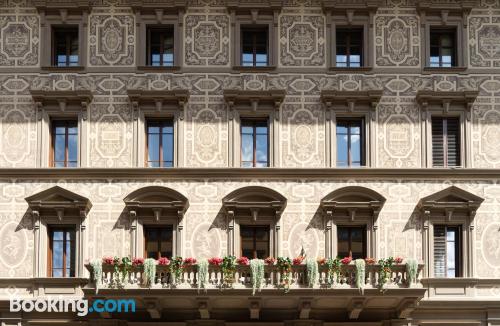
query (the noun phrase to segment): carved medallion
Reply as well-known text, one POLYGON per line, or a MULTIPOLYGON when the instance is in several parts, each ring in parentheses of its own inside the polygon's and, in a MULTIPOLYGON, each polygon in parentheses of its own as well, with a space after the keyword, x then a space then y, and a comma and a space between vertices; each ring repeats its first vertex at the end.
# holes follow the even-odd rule
POLYGON ((6 26, 2 31, 2 38, 3 52, 11 57, 18 58, 24 57, 30 50, 30 31, 28 27, 24 24, 20 23, 14 23, 6 26))
POLYGON ((298 23, 291 27, 289 33, 289 44, 291 53, 297 58, 310 58, 313 53, 317 51, 316 47, 317 43, 316 32, 314 28, 310 24, 302 23, 298 23))
POLYGON ((478 31, 478 50, 481 55, 485 58, 490 59, 500 59, 500 25, 486 25, 481 27, 478 31))
POLYGON ((220 50, 220 30, 212 23, 202 23, 194 29, 194 47, 195 51, 200 57, 207 58, 213 58, 220 50))

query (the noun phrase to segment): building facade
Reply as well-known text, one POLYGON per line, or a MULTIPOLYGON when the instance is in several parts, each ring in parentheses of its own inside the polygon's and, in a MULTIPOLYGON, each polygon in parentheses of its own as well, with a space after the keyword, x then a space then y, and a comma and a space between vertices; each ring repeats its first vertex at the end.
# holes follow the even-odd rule
POLYGON ((500 4, 498 0, 283 0, 95 0, 0 0, 0 325, 253 325, 500 325, 500 4), (9 299, 59 298, 111 299, 133 297, 137 305, 136 313, 94 312, 82 317, 73 312, 10 312, 9 299), (264 267, 262 290, 252 293, 256 273, 243 263, 235 265, 231 282, 212 259, 207 279, 200 275, 200 261, 225 256, 256 258, 305 256, 304 263, 293 266, 287 282, 283 264, 264 267), (102 265, 102 276, 96 272, 102 257, 169 258, 170 266, 157 265, 152 285, 141 267, 132 266, 121 282, 110 263, 102 265), (174 257, 196 258, 198 266, 185 265, 174 278, 174 257), (346 266, 334 258, 353 257, 346 266), (403 263, 388 261, 388 257, 403 257, 403 263), (391 265, 385 279, 383 263, 391 265), (361 265, 357 259, 374 258, 361 265))

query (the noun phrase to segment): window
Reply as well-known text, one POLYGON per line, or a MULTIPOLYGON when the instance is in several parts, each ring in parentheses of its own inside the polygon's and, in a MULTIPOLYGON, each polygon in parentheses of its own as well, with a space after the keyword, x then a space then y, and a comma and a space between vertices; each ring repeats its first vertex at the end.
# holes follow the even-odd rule
POLYGON ((241 256, 253 259, 255 258, 264 259, 270 256, 269 249, 270 245, 269 226, 248 226, 240 225, 241 245, 241 256))
POLYGON ((337 153, 337 167, 357 167, 365 165, 364 160, 364 119, 338 119, 336 127, 337 153))
POLYGON ((460 153, 461 149, 460 140, 460 119, 457 117, 432 117, 432 158, 433 166, 438 167, 461 166, 461 157, 460 153))
POLYGON ((157 259, 161 257, 172 257, 173 249, 173 230, 172 226, 152 227, 148 226, 144 226, 144 238, 145 248, 144 257, 157 259))
POLYGON ((76 233, 74 227, 55 227, 53 228, 49 228, 49 247, 48 264, 49 270, 48 275, 51 277, 75 277, 75 253, 76 249, 75 242, 76 233))
POLYGON ((460 235, 460 226, 434 225, 434 277, 461 277, 460 265, 461 267, 460 256, 461 258, 460 251, 461 244, 460 235))
POLYGON ((336 31, 336 67, 361 67, 363 62, 363 28, 338 28, 336 31))
POLYGON ((146 165, 149 167, 172 167, 174 158, 174 129, 172 120, 152 120, 147 122, 147 135, 146 140, 147 152, 146 165))
POLYGON ((451 67, 456 66, 456 29, 451 29, 431 28, 430 33, 430 67, 451 67))
POLYGON ((338 226, 337 230, 338 244, 338 256, 342 258, 345 257, 352 257, 353 259, 364 258, 366 257, 366 228, 364 227, 338 226))
POLYGON ((174 30, 173 26, 169 27, 147 27, 147 66, 174 66, 174 30))
POLYGON ((77 120, 54 120, 52 123, 52 167, 77 167, 78 163, 78 124, 77 120))
POLYGON ((52 64, 53 66, 62 67, 79 66, 79 54, 78 27, 54 27, 53 30, 52 41, 53 55, 52 64))
POLYGON ((267 26, 265 27, 242 27, 241 30, 241 62, 242 66, 247 66, 260 67, 268 65, 268 30, 267 26))
POLYGON ((268 120, 241 119, 241 167, 269 167, 269 135, 268 120))

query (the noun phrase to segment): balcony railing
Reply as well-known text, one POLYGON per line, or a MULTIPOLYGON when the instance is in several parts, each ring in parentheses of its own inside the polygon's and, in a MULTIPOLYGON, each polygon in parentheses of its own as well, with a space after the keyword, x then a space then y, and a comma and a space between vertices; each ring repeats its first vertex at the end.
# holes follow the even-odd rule
MULTIPOLYGON (((157 266, 154 284, 147 286, 147 278, 142 267, 132 267, 132 270, 123 277, 115 274, 112 266, 103 264, 101 288, 112 288, 143 289, 147 288, 156 289, 174 288, 179 289, 198 289, 198 275, 196 266, 187 267, 182 270, 180 277, 176 279, 168 266, 157 266)), ((408 273, 404 264, 394 265, 389 273, 385 283, 381 284, 379 277, 380 271, 380 266, 376 264, 365 266, 365 280, 361 287, 365 289, 387 289, 410 288, 421 288, 421 272, 424 265, 420 264, 414 281, 410 283, 408 273)), ((220 267, 210 265, 204 290, 229 288, 238 289, 252 289, 252 279, 250 267, 238 265, 234 277, 229 281, 225 281, 220 267)), ((356 288, 356 267, 352 265, 342 265, 339 274, 329 274, 326 266, 319 266, 318 273, 318 280, 312 288, 318 288, 349 289, 356 288)), ((307 269, 305 265, 297 265, 292 267, 287 288, 288 290, 309 288, 307 276, 307 269)), ((284 287, 282 276, 274 266, 265 266, 264 278, 261 285, 261 290, 280 288, 284 287)), ((91 265, 86 265, 87 269, 92 273, 91 265)))

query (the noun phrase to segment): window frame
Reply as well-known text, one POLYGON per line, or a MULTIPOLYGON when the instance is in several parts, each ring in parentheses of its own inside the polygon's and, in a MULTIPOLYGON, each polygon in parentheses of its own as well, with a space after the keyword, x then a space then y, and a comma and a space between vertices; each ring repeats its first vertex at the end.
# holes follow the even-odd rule
POLYGON ((366 50, 365 45, 366 47, 365 40, 365 26, 353 26, 347 25, 349 26, 335 26, 335 51, 333 52, 333 56, 332 60, 334 61, 334 67, 349 69, 354 68, 361 68, 366 67, 365 62, 366 50), (353 30, 357 30, 361 32, 360 67, 356 67, 350 66, 350 55, 352 32, 353 30), (348 33, 346 48, 346 55, 347 59, 346 63, 347 67, 339 66, 338 65, 337 57, 338 53, 338 35, 339 30, 341 30, 348 33))
POLYGON ((457 29, 455 28, 430 26, 429 31, 429 68, 453 68, 457 66, 458 59, 457 38, 457 29), (443 35, 448 34, 448 33, 452 34, 452 59, 449 67, 443 66, 442 57, 443 57, 442 52, 443 48, 446 48, 442 44, 443 35), (431 44, 432 40, 432 34, 437 32, 439 39, 439 43, 438 47, 439 55, 439 66, 432 66, 432 62, 430 61, 432 49, 434 46, 431 44))
MULTIPOLYGON (((174 225, 162 223, 161 225, 155 224, 157 225, 145 224, 143 223, 142 227, 143 231, 143 238, 144 236, 143 243, 143 248, 144 248, 143 252, 143 256, 145 259, 148 258, 148 253, 147 246, 148 242, 147 231, 150 230, 159 230, 166 229, 168 228, 172 234, 172 247, 171 249, 172 255, 165 258, 169 258, 175 257, 173 253, 174 253, 175 244, 174 239, 175 234, 174 230, 174 225)), ((163 256, 161 256, 161 250, 156 252, 158 253, 157 257, 153 259, 158 259, 163 256)), ((158 247, 161 248, 161 239, 158 239, 158 247)), ((160 231, 159 236, 161 233, 160 231)))
POLYGON ((445 256, 444 260, 445 268, 445 275, 438 278, 450 278, 447 273, 448 272, 447 265, 448 250, 447 249, 448 240, 446 239, 447 233, 448 228, 456 228, 457 230, 456 235, 458 236, 458 240, 456 241, 455 252, 455 274, 454 278, 458 278, 462 277, 463 266, 462 262, 463 244, 462 225, 458 224, 457 225, 451 224, 442 224, 434 223, 433 226, 433 272, 435 275, 435 267, 436 269, 435 262, 436 259, 435 254, 435 234, 437 226, 441 226, 445 228, 445 256))
POLYGON ((55 155, 56 150, 55 145, 56 138, 55 129, 57 128, 57 124, 64 121, 65 133, 65 153, 64 166, 60 168, 72 168, 68 167, 69 161, 68 155, 69 149, 69 135, 68 131, 70 122, 74 122, 77 129, 77 149, 76 147, 77 155, 76 167, 79 167, 79 146, 80 148, 79 142, 80 138, 79 131, 79 124, 77 119, 73 119, 59 118, 55 117, 50 120, 50 156, 49 167, 56 167, 55 164, 56 164, 55 155))
POLYGON ((62 270, 63 274, 63 278, 71 277, 75 277, 77 272, 76 269, 76 264, 75 257, 73 257, 71 266, 70 267, 70 276, 65 275, 66 273, 66 234, 67 230, 74 231, 75 239, 69 241, 72 243, 73 249, 76 255, 77 250, 76 243, 76 236, 77 232, 76 229, 76 225, 55 225, 47 225, 48 238, 47 269, 47 277, 55 278, 54 274, 53 261, 54 254, 53 250, 53 246, 54 242, 53 235, 54 231, 64 231, 63 240, 64 244, 63 249, 63 266, 62 270), (73 271, 73 275, 71 275, 71 268, 73 271))
POLYGON ((275 69, 278 61, 277 40, 278 27, 277 29, 278 12, 265 8, 230 8, 231 20, 234 25, 234 29, 232 29, 232 39, 234 40, 234 44, 232 56, 232 63, 233 69, 240 70, 244 69, 249 70, 271 70, 275 69), (242 61, 242 28, 248 28, 250 27, 256 27, 258 28, 267 27, 268 34, 267 43, 268 61, 266 66, 243 66, 242 61))
POLYGON ((352 257, 352 230, 355 229, 361 229, 362 231, 362 239, 363 247, 362 251, 363 251, 361 259, 365 259, 367 256, 367 250, 368 244, 367 239, 366 224, 364 225, 360 224, 358 225, 356 224, 344 225, 337 223, 336 227, 336 231, 337 237, 336 236, 337 244, 337 257, 342 258, 343 258, 347 256, 341 257, 343 256, 339 256, 338 248, 339 240, 339 228, 344 228, 349 230, 349 241, 348 239, 349 247, 349 256, 346 257, 352 257))
MULTIPOLYGON (((145 158, 145 167, 150 167, 148 162, 157 162, 148 160, 149 150, 149 133, 148 128, 149 130, 150 123, 165 123, 169 122, 172 129, 172 139, 173 137, 172 146, 173 146, 172 151, 172 162, 171 160, 172 165, 171 167, 175 166, 175 156, 176 151, 175 147, 175 123, 173 118, 166 118, 160 119, 156 118, 150 118, 146 117, 144 125, 145 125, 145 152, 144 150, 145 158)), ((159 149, 159 159, 158 163, 162 164, 157 168, 169 168, 169 166, 164 166, 163 163, 165 162, 163 152, 164 154, 163 147, 163 133, 161 132, 158 134, 160 135, 159 140, 160 138, 159 149)), ((159 128, 164 129, 164 125, 159 128)))
MULTIPOLYGON (((155 25, 151 24, 146 26, 146 59, 145 66, 153 68, 171 68, 175 67, 176 61, 176 42, 177 36, 175 32, 175 26, 172 24, 155 25), (173 45, 172 43, 173 49, 172 54, 173 58, 172 65, 167 65, 161 64, 157 66, 152 65, 151 58, 151 32, 154 30, 160 31, 164 31, 168 29, 171 29, 173 36, 173 45)), ((161 52, 160 58, 160 62, 163 63, 163 56, 166 52, 161 52)), ((163 41, 160 46, 160 48, 163 48, 163 41)))
POLYGON ((458 115, 446 115, 432 114, 430 118, 431 122, 430 129, 430 136, 431 148, 430 152, 431 158, 430 157, 431 163, 433 168, 456 168, 463 167, 463 156, 464 148, 462 144, 464 143, 463 136, 464 134, 463 129, 463 118, 460 114, 458 115), (433 138, 434 136, 432 128, 432 123, 435 118, 443 119, 442 121, 450 119, 454 119, 458 120, 459 132, 459 145, 460 147, 458 152, 459 158, 459 164, 452 166, 448 165, 448 130, 447 128, 445 133, 443 125, 443 137, 442 141, 443 147, 443 166, 434 165, 434 158, 433 151, 434 153, 433 142, 433 138))
MULTIPOLYGON (((267 164, 265 167, 270 167, 270 136, 269 119, 263 118, 252 118, 240 117, 240 139, 243 140, 243 127, 245 127, 244 122, 251 122, 252 125, 253 145, 252 165, 251 168, 256 168, 258 163, 257 160, 257 136, 258 136, 257 132, 258 124, 266 122, 265 123, 267 130, 267 164)), ((242 164, 249 161, 243 161, 243 151, 242 140, 240 143, 240 167, 246 167, 242 164)))
POLYGON ((270 62, 269 35, 269 25, 240 25, 240 32, 240 63, 242 67, 256 68, 263 67, 268 67, 270 62), (266 35, 266 64, 262 66, 257 66, 257 55, 256 50, 257 46, 257 42, 255 38, 257 32, 262 32, 265 31, 266 35), (244 64, 243 56, 244 54, 243 50, 244 46, 244 39, 243 35, 246 31, 253 32, 252 49, 252 53, 253 57, 251 66, 244 64))
POLYGON ((365 117, 362 116, 358 117, 341 117, 336 118, 335 125, 335 138, 336 154, 335 152, 336 160, 336 167, 353 168, 352 162, 351 147, 351 136, 350 130, 352 126, 350 123, 358 121, 360 122, 360 166, 358 167, 362 167, 366 166, 366 128, 365 117), (338 135, 337 128, 339 124, 339 121, 345 122, 349 122, 348 132, 347 137, 348 135, 348 151, 347 155, 348 157, 347 166, 338 166, 338 154, 337 141, 338 135))
POLYGON ((79 38, 80 38, 78 25, 65 25, 61 26, 57 25, 52 25, 51 28, 51 48, 52 46, 51 55, 51 66, 55 67, 66 68, 76 67, 79 66, 80 58, 80 51, 81 53, 79 38), (68 34, 65 34, 66 52, 65 56, 67 64, 63 66, 58 65, 58 56, 56 52, 57 46, 57 42, 56 33, 65 31, 65 33, 74 32, 73 29, 76 29, 76 34, 78 46, 78 61, 76 65, 70 65, 70 60, 71 53, 70 55, 71 42, 69 42, 69 38, 68 34))
POLYGON ((248 257, 246 258, 253 259, 258 258, 256 254, 257 254, 257 250, 256 246, 257 242, 256 238, 256 234, 255 230, 258 229, 266 229, 268 238, 267 241, 268 241, 268 245, 267 250, 268 254, 266 257, 260 258, 258 259, 264 259, 270 256, 271 256, 271 227, 269 224, 265 225, 251 225, 239 223, 240 245, 240 257, 243 257, 243 236, 241 235, 242 229, 243 228, 249 228, 253 229, 253 257, 248 257))

